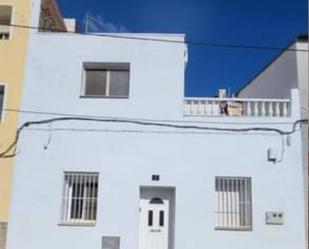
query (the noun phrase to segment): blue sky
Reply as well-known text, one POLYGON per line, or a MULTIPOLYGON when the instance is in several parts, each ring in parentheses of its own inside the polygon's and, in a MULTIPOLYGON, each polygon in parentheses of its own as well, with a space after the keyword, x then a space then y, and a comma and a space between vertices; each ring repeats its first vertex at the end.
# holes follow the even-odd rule
MULTIPOLYGON (((77 18, 81 27, 84 16, 88 12, 102 23, 102 32, 134 32, 185 33, 189 41, 203 41, 213 43, 237 44, 279 47, 284 47, 300 34, 307 33, 308 27, 308 5, 307 0, 173 0, 116 0, 110 1, 96 0, 74 0, 74 5, 71 0, 57 0, 64 16, 77 18)), ((189 62, 186 73, 186 79, 185 96, 210 96, 215 94, 218 88, 229 88, 231 92, 236 92, 244 85, 265 65, 280 51, 216 48, 211 47, 189 46, 189 62)))

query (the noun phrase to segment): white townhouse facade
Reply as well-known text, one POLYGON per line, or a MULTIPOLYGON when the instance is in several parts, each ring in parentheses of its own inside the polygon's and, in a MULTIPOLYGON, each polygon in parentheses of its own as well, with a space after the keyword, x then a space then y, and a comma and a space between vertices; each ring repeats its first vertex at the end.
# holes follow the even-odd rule
MULTIPOLYGON (((304 188, 301 134, 298 122, 301 118, 299 96, 299 91, 294 88, 286 98, 277 99, 227 98, 184 98, 184 77, 187 60, 187 49, 184 35, 170 34, 124 34, 130 39, 61 33, 42 33, 33 30, 30 35, 22 105, 22 110, 16 155, 7 245, 8 249, 53 249, 57 248, 92 249, 227 249, 306 249, 304 188), (150 41, 146 39, 166 39, 178 42, 150 41)), ((39 12, 39 1, 34 1, 33 8, 34 14, 39 12)), ((32 25, 38 23, 39 15, 33 14, 32 25)))

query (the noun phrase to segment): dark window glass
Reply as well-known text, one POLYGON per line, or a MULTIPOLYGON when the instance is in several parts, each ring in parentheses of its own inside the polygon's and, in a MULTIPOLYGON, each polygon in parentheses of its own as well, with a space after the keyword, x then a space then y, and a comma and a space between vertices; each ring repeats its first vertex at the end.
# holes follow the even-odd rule
POLYGON ((150 200, 150 204, 163 204, 164 203, 162 199, 158 198, 154 198, 150 200))
POLYGON ((164 211, 161 210, 159 216, 159 222, 160 226, 164 226, 164 211))
POLYGON ((148 212, 148 226, 152 226, 153 224, 153 212, 154 211, 150 210, 148 212))
POLYGON ((116 70, 114 71, 110 71, 110 96, 128 96, 129 92, 129 71, 126 71, 116 70))
POLYGON ((84 197, 84 184, 78 183, 74 183, 72 186, 72 199, 71 218, 74 219, 81 219, 82 217, 83 205, 84 197))
MULTIPOLYGON (((94 220, 96 219, 97 203, 97 197, 98 185, 97 181, 95 182, 87 182, 86 187, 87 191, 86 192, 87 199, 85 205, 85 219, 88 220, 94 220)), ((94 178, 93 176, 92 178, 94 178)))
POLYGON ((86 70, 86 80, 85 91, 85 95, 90 96, 106 96, 107 73, 107 71, 103 70, 102 70, 86 70))

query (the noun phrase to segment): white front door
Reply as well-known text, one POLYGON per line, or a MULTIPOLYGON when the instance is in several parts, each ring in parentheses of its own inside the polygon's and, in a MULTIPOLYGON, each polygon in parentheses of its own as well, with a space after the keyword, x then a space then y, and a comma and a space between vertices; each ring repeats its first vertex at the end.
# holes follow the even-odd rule
POLYGON ((140 204, 140 245, 139 249, 168 249, 169 220, 169 200, 156 197, 151 199, 141 199, 140 204))

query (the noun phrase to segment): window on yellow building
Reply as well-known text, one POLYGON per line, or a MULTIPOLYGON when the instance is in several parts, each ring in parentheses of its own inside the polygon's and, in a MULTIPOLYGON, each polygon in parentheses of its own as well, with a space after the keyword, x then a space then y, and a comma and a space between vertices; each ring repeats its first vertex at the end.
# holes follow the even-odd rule
POLYGON ((10 37, 10 33, 11 27, 10 27, 12 19, 12 6, 0 6, 0 40, 8 40, 10 37))
POLYGON ((4 91, 5 89, 3 88, 6 88, 2 85, 0 85, 0 121, 1 119, 3 110, 4 100, 4 91))

